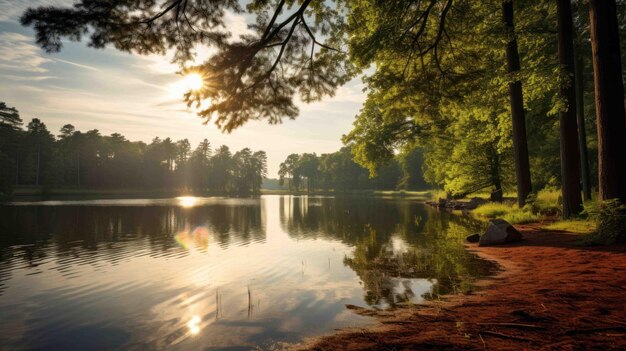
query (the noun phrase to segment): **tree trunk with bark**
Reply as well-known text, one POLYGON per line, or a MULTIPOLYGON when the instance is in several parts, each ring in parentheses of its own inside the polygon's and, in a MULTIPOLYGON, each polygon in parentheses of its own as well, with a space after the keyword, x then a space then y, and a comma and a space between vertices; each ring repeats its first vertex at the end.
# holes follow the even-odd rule
POLYGON ((594 71, 596 118, 597 122, 598 142, 599 196, 600 200, 613 199, 619 199, 622 203, 626 203, 626 115, 624 105, 624 88, 622 78, 620 47, 616 4, 616 0, 589 0, 589 6, 592 52, 594 71))
POLYGON ((584 90, 584 62, 580 46, 575 46, 575 74, 576 96, 576 108, 578 131, 579 149, 581 165, 581 176, 584 200, 591 200, 591 182, 586 133, 585 119, 584 90))
MULTIPOLYGON (((513 143, 517 184, 518 205, 522 208, 525 204, 525 200, 531 191, 531 182, 525 120, 523 102, 522 83, 517 79, 509 83, 509 90, 512 120, 513 143)), ((502 7, 503 20, 509 37, 506 49, 507 69, 509 74, 513 75, 520 70, 520 62, 514 24, 514 12, 512 0, 503 0, 502 7)))
POLYGON ((558 44, 559 63, 570 81, 565 84, 561 84, 560 95, 565 101, 567 109, 559 112, 560 126, 560 149, 562 204, 562 215, 564 219, 570 218, 579 214, 582 210, 582 204, 580 180, 580 163, 576 107, 576 94, 574 80, 575 75, 574 66, 573 27, 571 4, 570 0, 557 0, 558 44))

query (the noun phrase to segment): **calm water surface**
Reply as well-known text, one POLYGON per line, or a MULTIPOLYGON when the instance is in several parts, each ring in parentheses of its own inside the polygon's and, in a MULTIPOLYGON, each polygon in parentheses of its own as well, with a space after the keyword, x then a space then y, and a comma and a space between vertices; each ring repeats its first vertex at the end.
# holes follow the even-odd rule
POLYGON ((373 322, 346 309, 346 305, 386 307, 415 302, 444 293, 471 290, 471 281, 489 274, 494 266, 464 251, 461 239, 475 228, 468 218, 438 212, 415 201, 372 198, 350 198, 263 196, 255 199, 196 198, 32 202, 0 206, 0 346, 9 349, 97 350, 120 349, 193 349, 233 350, 257 348, 268 349, 343 327, 364 325, 373 322))

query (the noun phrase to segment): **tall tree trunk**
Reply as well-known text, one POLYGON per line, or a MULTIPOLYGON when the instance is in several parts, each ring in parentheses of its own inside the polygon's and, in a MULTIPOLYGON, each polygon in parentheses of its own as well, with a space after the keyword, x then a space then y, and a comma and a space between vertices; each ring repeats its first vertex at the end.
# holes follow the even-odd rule
POLYGON ((587 143, 585 120, 584 97, 584 60, 581 51, 580 45, 575 45, 575 74, 576 96, 576 108, 578 131, 579 148, 581 165, 581 175, 584 200, 591 200, 591 182, 587 143))
MULTIPOLYGON (((531 182, 525 120, 523 102, 522 86, 519 79, 509 83, 509 90, 512 120, 513 142, 517 183, 518 205, 521 207, 525 205, 525 201, 528 195, 531 191, 531 182)), ((508 41, 506 49, 507 67, 509 74, 514 74, 520 70, 520 61, 515 33, 514 20, 513 4, 512 0, 503 0, 502 7, 503 20, 507 30, 508 37, 508 41)))
POLYGON ((580 160, 576 108, 576 92, 573 78, 575 77, 574 64, 573 28, 571 0, 557 0, 558 42, 558 50, 559 62, 570 80, 567 85, 562 84, 560 88, 560 95, 565 101, 567 110, 559 111, 560 127, 560 148, 562 203, 562 214, 565 219, 578 215, 582 210, 582 202, 580 180, 580 160))
POLYGON ((596 117, 597 123, 598 141, 599 197, 602 200, 618 198, 622 203, 626 203, 626 115, 624 107, 624 89, 622 77, 619 35, 615 0, 589 0, 589 6, 592 52, 594 71, 596 117))

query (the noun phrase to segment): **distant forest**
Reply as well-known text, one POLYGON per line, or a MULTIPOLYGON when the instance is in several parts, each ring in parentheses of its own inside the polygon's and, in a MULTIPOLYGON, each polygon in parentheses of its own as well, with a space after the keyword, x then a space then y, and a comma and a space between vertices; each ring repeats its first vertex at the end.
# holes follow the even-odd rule
POLYGON ((181 189, 230 193, 255 193, 260 191, 262 181, 267 175, 267 157, 264 151, 253 151, 248 148, 232 153, 227 146, 223 145, 214 150, 208 140, 204 139, 194 150, 187 139, 178 140, 154 138, 149 144, 139 141, 130 141, 117 132, 105 137, 98 130, 78 131, 70 123, 63 126, 56 137, 49 131, 43 122, 35 118, 27 124, 25 128, 17 110, 0 101, 0 197, 9 196, 15 186, 38 186, 56 188, 122 189, 156 189, 160 190, 181 189))
POLYGON ((318 155, 314 153, 294 154, 289 155, 285 161, 280 164, 279 175, 280 184, 286 185, 290 190, 330 190, 341 191, 365 189, 390 190, 424 190, 430 188, 423 176, 424 153, 422 148, 408 148, 393 157, 384 164, 376 169, 368 170, 354 161, 353 144, 349 144, 336 152, 318 155))

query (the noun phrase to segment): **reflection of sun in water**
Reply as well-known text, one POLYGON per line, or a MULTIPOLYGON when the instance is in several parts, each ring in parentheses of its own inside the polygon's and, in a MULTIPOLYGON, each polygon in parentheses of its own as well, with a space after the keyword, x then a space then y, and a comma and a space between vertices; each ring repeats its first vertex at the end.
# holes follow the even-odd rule
POLYGON ((183 207, 187 208, 195 206, 198 201, 199 200, 195 197, 191 196, 185 196, 181 197, 178 197, 179 205, 183 207))
POLYGON ((187 323, 187 327, 188 327, 191 334, 194 335, 198 334, 200 330, 200 326, 199 325, 201 321, 201 319, 199 316, 195 315, 196 316, 193 316, 191 320, 187 323))

